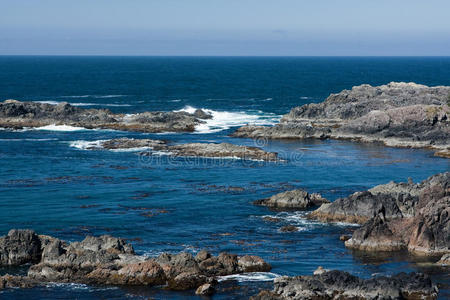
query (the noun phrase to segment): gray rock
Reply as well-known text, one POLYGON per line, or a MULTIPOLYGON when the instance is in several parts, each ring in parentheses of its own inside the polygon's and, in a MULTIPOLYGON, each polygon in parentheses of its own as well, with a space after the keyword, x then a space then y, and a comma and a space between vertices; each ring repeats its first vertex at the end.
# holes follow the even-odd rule
POLYGON ((329 203, 329 201, 321 196, 320 194, 314 193, 311 194, 301 189, 297 189, 284 192, 274 195, 269 198, 255 201, 254 204, 266 206, 277 209, 306 209, 311 207, 320 205, 324 203, 329 203))
POLYGON ((238 129, 232 136, 256 138, 261 137, 278 139, 283 138, 293 139, 316 138, 350 139, 367 142, 382 142, 388 146, 403 147, 430 148, 438 150, 437 155, 444 157, 449 157, 450 145, 448 137, 450 133, 450 112, 449 103, 450 87, 443 86, 435 87, 429 87, 412 83, 389 83, 389 84, 376 87, 364 85, 354 87, 350 90, 345 90, 337 94, 331 94, 323 103, 309 104, 293 108, 290 113, 284 116, 279 124, 271 127, 255 126, 245 126, 238 129))
POLYGON ((13 229, 8 232, 8 235, 0 237, 0 266, 6 266, 19 265, 27 263, 36 262, 40 260, 42 252, 41 246, 41 242, 37 234, 33 230, 13 229))
MULTIPOLYGON (((85 149, 90 150, 107 149, 111 150, 124 149, 131 149, 148 148, 149 150, 162 151, 172 156, 195 157, 228 158, 237 158, 246 160, 279 161, 277 153, 271 152, 267 152, 259 148, 255 147, 244 146, 227 143, 192 143, 172 145, 167 145, 166 141, 146 139, 116 138, 116 139, 106 140, 99 143, 90 145, 85 149)), ((152 151, 139 153, 142 155, 152 155, 152 151)))
MULTIPOLYGON (((50 125, 54 124, 59 125, 66 125, 89 128, 110 129, 129 131, 152 132, 191 132, 195 130, 195 126, 204 122, 194 115, 184 112, 145 112, 129 115, 119 114, 115 114, 108 110, 104 109, 85 109, 73 106, 67 103, 63 102, 56 105, 44 103, 14 101, 8 100, 0 103, 0 127, 9 128, 38 127, 50 125)), ((199 112, 195 112, 202 118, 207 118, 207 114, 199 112)))
POLYGON ((274 279, 274 287, 272 291, 262 291, 257 295, 249 298, 253 300, 286 300, 345 299, 436 299, 438 295, 438 291, 437 286, 433 285, 429 277, 423 274, 417 273, 400 273, 391 277, 380 276, 367 279, 361 279, 346 272, 333 270, 334 271, 327 271, 311 276, 281 277, 274 279))

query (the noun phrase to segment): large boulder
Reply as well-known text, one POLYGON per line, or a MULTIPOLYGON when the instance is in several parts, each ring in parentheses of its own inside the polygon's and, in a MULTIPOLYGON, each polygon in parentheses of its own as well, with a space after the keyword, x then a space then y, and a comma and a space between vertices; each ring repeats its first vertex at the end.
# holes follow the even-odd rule
POLYGON ((269 207, 276 209, 306 209, 311 207, 320 205, 324 203, 329 203, 329 201, 321 196, 320 194, 314 193, 311 194, 301 189, 297 189, 284 192, 274 195, 269 198, 264 199, 255 201, 254 204, 261 205, 269 207))

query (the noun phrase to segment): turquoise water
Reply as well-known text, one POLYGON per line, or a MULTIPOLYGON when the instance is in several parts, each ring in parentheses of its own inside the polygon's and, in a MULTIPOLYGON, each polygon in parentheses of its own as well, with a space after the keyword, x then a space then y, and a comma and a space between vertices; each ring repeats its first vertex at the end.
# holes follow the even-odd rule
MULTIPOLYGON (((117 112, 131 113, 148 110, 177 110, 191 107, 209 109, 216 117, 198 132, 190 134, 148 134, 100 130, 54 131, 44 130, 0 131, 0 231, 3 235, 11 228, 32 228, 41 233, 72 241, 81 240, 87 234, 108 234, 129 238, 138 253, 153 256, 165 251, 175 252, 186 251, 194 253, 204 248, 216 253, 223 251, 261 256, 273 265, 273 273, 279 275, 309 274, 319 266, 345 270, 359 276, 421 270, 430 274, 443 286, 442 298, 448 296, 449 275, 442 270, 415 263, 408 255, 400 253, 386 257, 373 257, 347 250, 339 240, 339 235, 351 232, 355 227, 342 224, 325 224, 306 220, 303 212, 278 213, 252 205, 252 201, 286 190, 300 187, 312 192, 319 192, 331 200, 390 181, 422 180, 433 174, 450 170, 449 160, 433 157, 432 151, 389 148, 374 144, 364 144, 341 141, 257 141, 227 137, 236 127, 245 123, 273 124, 292 107, 306 103, 323 101, 330 93, 364 83, 376 85, 396 81, 412 81, 429 85, 450 85, 450 58, 173 58, 125 57, 0 57, 0 100, 11 98, 21 100, 55 102, 66 101, 82 107, 107 108, 117 112), (258 145, 269 151, 278 151, 285 162, 267 163, 226 159, 188 159, 159 156, 144 157, 132 152, 90 151, 82 149, 86 142, 116 137, 154 138, 177 142, 229 142, 244 145, 258 145), (300 229, 297 233, 280 233, 279 227, 292 223, 300 229), (281 223, 268 223, 261 218, 267 215, 282 217, 281 223), (242 187, 242 191, 228 191, 230 187, 242 187)), ((197 299, 192 291, 177 293, 148 288, 112 288, 77 285, 53 285, 29 290, 8 290, 0 293, 0 298, 62 298, 97 299, 153 297, 159 299, 197 299)), ((262 287, 269 287, 273 274, 261 274, 252 281, 242 277, 239 282, 223 282, 215 299, 245 299, 262 287)))

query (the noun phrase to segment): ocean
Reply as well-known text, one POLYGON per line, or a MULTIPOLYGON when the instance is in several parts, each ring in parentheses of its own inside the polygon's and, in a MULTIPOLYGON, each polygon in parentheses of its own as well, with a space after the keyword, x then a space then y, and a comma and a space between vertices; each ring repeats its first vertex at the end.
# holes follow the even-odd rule
MULTIPOLYGON (((423 180, 436 173, 450 170, 449 159, 434 157, 430 150, 389 148, 381 145, 329 140, 264 141, 228 137, 237 127, 247 124, 274 125, 293 107, 322 101, 330 94, 362 84, 380 85, 395 81, 414 82, 429 85, 450 85, 450 57, 182 57, 96 57, 0 56, 0 101, 11 99, 52 103, 67 102, 84 108, 102 108, 127 114, 151 110, 166 111, 204 109, 213 114, 213 119, 197 127, 196 132, 154 134, 55 126, 36 129, 0 130, 0 231, 3 236, 10 228, 28 228, 69 241, 80 241, 87 235, 109 234, 129 239, 137 253, 153 257, 163 252, 197 252, 204 248, 216 254, 222 251, 260 256, 273 265, 272 272, 224 278, 214 299, 247 299, 261 288, 270 288, 272 278, 282 275, 308 275, 318 267, 343 270, 362 277, 401 272, 421 271, 431 275, 433 280, 441 285, 441 298, 450 297, 450 275, 424 261, 418 262, 405 253, 375 256, 346 249, 338 236, 351 232, 355 225, 335 223, 327 224, 305 219, 306 212, 277 212, 251 204, 256 200, 290 189, 300 188, 319 193, 331 200, 390 181, 423 180), (243 161, 238 159, 173 158, 166 155, 143 156, 133 151, 86 150, 86 145, 117 137, 154 138, 178 143, 193 142, 223 142, 262 147, 266 150, 278 152, 284 162, 243 161), (280 226, 294 225, 300 230, 292 233, 281 233, 280 226), (281 217, 281 223, 266 222, 264 216, 281 217)), ((171 292, 155 288, 95 287, 77 284, 50 284, 44 288, 1 290, 0 299, 137 299, 151 297, 158 299, 201 299, 192 292, 171 292)), ((0 274, 9 273, 24 274, 25 267, 0 270, 0 274)))

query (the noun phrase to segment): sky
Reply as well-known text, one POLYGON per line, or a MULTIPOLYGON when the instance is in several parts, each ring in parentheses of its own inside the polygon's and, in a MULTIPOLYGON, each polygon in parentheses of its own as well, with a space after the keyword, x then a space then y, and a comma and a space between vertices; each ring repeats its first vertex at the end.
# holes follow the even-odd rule
POLYGON ((0 55, 107 55, 246 56, 450 56, 450 0, 248 0, 66 0, 0 0, 0 55))

